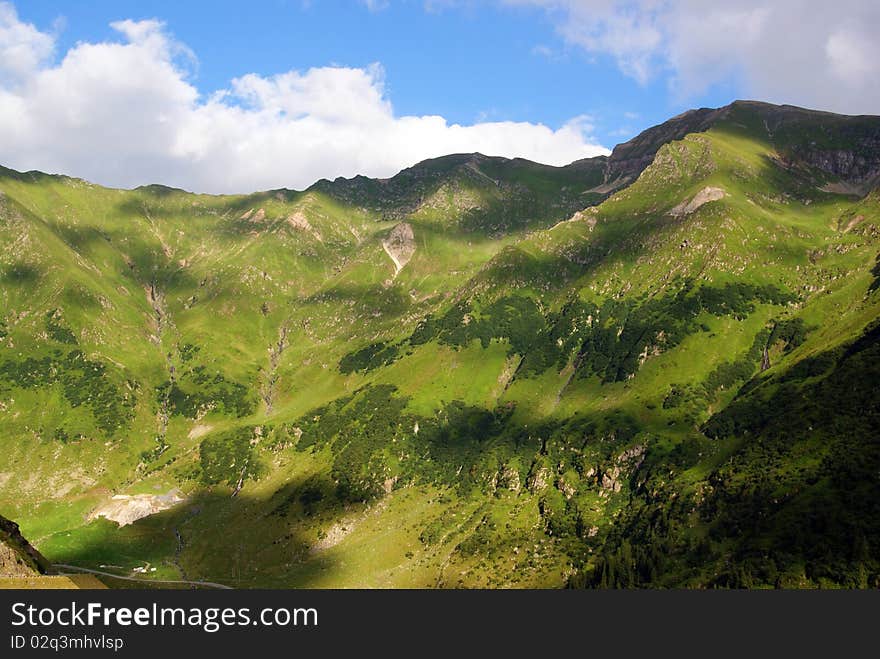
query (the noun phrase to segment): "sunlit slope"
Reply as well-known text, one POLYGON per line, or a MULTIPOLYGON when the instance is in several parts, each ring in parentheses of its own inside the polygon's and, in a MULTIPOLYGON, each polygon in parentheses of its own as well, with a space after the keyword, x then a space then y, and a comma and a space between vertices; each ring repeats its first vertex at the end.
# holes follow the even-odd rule
POLYGON ((181 486, 190 491, 204 488, 198 473, 201 446, 214 435, 244 426, 251 433, 269 417, 285 418, 344 393, 350 385, 336 367, 353 337, 369 338, 398 329, 443 302, 501 248, 534 227, 556 223, 587 202, 579 194, 601 177, 601 161, 580 188, 533 220, 521 207, 579 180, 568 168, 549 168, 524 161, 513 161, 511 182, 497 178, 506 161, 469 156, 455 167, 432 173, 431 201, 411 208, 406 200, 377 199, 384 209, 398 209, 391 219, 315 189, 302 193, 283 190, 244 196, 210 197, 154 185, 131 191, 111 190, 66 177, 3 170, 2 189, 2 400, 4 455, 0 473, 4 510, 22 520, 40 539, 70 528, 99 529, 104 521, 92 521, 94 511, 112 495, 181 486), (398 224, 410 225, 415 249, 400 272, 383 244, 398 224))

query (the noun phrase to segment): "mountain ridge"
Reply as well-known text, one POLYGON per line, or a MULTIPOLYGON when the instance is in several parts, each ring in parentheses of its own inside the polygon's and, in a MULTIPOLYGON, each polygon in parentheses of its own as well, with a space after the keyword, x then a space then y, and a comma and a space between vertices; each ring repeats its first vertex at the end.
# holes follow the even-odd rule
MULTIPOLYGON (((320 179, 300 191, 288 188, 275 188, 243 194, 286 193, 304 193, 314 189, 325 190, 335 185, 344 185, 363 180, 386 184, 402 174, 417 177, 423 172, 437 169, 437 165, 451 163, 450 168, 490 162, 508 165, 519 165, 549 170, 565 170, 605 163, 605 184, 624 177, 630 183, 650 163, 657 149, 664 144, 681 139, 687 134, 703 132, 740 109, 747 109, 758 114, 761 119, 774 121, 774 130, 799 118, 814 119, 822 117, 837 122, 875 121, 879 115, 847 115, 821 110, 815 110, 787 104, 774 104, 761 101, 738 99, 724 106, 713 108, 706 107, 687 110, 659 124, 646 128, 629 140, 614 146, 610 154, 578 159, 564 165, 550 165, 520 157, 511 158, 484 154, 478 152, 449 154, 425 159, 402 169, 390 177, 378 178, 357 174, 348 178, 341 176, 332 179, 320 179)), ((24 176, 54 176, 78 180, 91 185, 98 185, 68 174, 53 174, 35 170, 21 172, 0 166, 9 174, 24 176)), ((192 194, 203 194, 164 184, 147 183, 130 190, 160 190, 166 192, 186 192, 192 194)), ((773 135, 770 127, 765 123, 768 135, 773 135)), ((871 144, 876 147, 876 140, 880 138, 875 135, 871 144)), ((236 196, 226 194, 217 196, 236 196)))

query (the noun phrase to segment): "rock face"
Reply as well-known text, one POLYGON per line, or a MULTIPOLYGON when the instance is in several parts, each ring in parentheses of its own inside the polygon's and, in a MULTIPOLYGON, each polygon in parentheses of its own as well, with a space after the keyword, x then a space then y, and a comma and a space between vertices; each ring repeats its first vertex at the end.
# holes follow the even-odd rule
POLYGON ((648 448, 645 444, 637 444, 623 451, 613 459, 613 463, 605 468, 598 468, 594 471, 597 475, 600 493, 620 492, 624 483, 641 466, 648 448))
POLYGON ((844 184, 842 188, 827 191, 864 196, 880 184, 880 128, 874 116, 847 116, 805 109, 793 106, 738 100, 727 106, 715 109, 705 108, 691 110, 646 130, 627 142, 615 147, 605 164, 604 183, 618 188, 635 180, 652 161, 660 147, 672 141, 682 140, 688 134, 707 131, 720 122, 736 127, 758 123, 766 132, 767 139, 778 151, 778 163, 784 166, 804 166, 818 170, 837 179, 844 184))
POLYGON ((382 241, 382 245, 385 251, 394 263, 395 269, 395 276, 409 263, 416 250, 416 246, 412 227, 409 223, 403 222, 393 228, 387 238, 382 241))
POLYGON ((685 200, 670 210, 668 214, 676 217, 685 216, 695 211, 706 203, 724 198, 727 194, 722 188, 716 187, 705 187, 690 200, 685 200))
POLYGON ((876 137, 871 136, 861 141, 859 145, 861 153, 851 150, 835 149, 831 150, 819 149, 804 149, 801 154, 804 161, 819 169, 849 182, 854 183, 875 179, 880 173, 880 160, 877 156, 880 151, 880 136, 876 137))
POLYGON ((619 182, 619 186, 634 181, 639 175, 653 160, 658 150, 668 142, 682 139, 688 134, 707 130, 719 120, 727 115, 731 106, 716 109, 702 108, 685 112, 659 125, 649 128, 627 142, 616 146, 608 159, 605 169, 605 183, 619 182))
POLYGON ((287 220, 288 224, 293 228, 297 230, 311 232, 313 229, 306 216, 302 210, 298 210, 288 215, 287 220))
POLYGON ((497 487, 509 490, 515 492, 519 492, 521 485, 519 472, 514 468, 508 465, 506 465, 499 473, 497 481, 497 487))
POLYGON ((621 472, 620 467, 615 465, 607 469, 601 476, 599 484, 601 490, 619 492, 623 486, 619 479, 621 472))
POLYGON ((0 577, 31 577, 46 574, 50 571, 50 563, 21 535, 18 525, 4 517, 0 516, 0 577))
POLYGON ((92 512, 91 518, 103 517, 109 520, 117 522, 120 527, 130 524, 139 519, 165 510, 185 500, 178 491, 174 490, 162 495, 139 494, 135 495, 114 495, 111 500, 92 512))
POLYGON ((545 467, 541 467, 533 471, 534 472, 527 478, 527 487, 529 491, 533 493, 540 492, 546 489, 550 480, 550 471, 545 467))

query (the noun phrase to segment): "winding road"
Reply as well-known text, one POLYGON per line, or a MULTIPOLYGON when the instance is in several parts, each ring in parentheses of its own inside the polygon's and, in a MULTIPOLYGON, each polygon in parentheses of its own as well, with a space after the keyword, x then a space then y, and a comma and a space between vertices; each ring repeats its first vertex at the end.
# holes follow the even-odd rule
POLYGON ((54 564, 53 568, 61 568, 110 577, 116 579, 143 583, 146 584, 177 584, 198 586, 219 589, 232 589, 232 587, 214 582, 204 581, 182 580, 165 580, 143 579, 134 577, 124 576, 108 572, 66 564, 54 564))

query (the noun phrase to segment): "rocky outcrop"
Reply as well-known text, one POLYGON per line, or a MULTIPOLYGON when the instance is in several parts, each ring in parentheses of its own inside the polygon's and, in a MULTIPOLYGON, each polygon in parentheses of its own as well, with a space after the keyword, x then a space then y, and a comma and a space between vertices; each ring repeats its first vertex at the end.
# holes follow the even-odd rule
POLYGON ((90 518, 102 517, 115 522, 121 527, 132 523, 137 520, 170 508, 185 500, 179 491, 174 490, 162 495, 139 494, 135 495, 117 495, 91 513, 90 518))
POLYGON ((529 491, 533 493, 539 493, 546 489, 550 481, 551 475, 550 470, 543 466, 534 468, 528 477, 526 484, 529 491))
POLYGON ((727 194, 722 188, 707 186, 698 192, 692 199, 683 201, 670 210, 668 214, 675 217, 685 216, 692 213, 705 204, 714 201, 724 198, 727 194))
POLYGON ((823 187, 826 191, 861 196, 865 196, 880 183, 880 120, 873 116, 847 116, 784 105, 778 106, 764 103, 739 101, 731 105, 739 112, 747 111, 758 115, 770 141, 777 150, 777 164, 787 168, 803 168, 820 171, 832 179, 823 187))
POLYGON ((29 577, 50 573, 50 563, 22 536, 18 524, 0 515, 0 577, 14 578, 29 577))
POLYGON ((620 492, 624 482, 630 478, 640 467, 647 451, 647 444, 637 444, 626 449, 612 459, 611 464, 590 471, 589 475, 595 474, 599 485, 600 494, 607 494, 620 492))
POLYGON ((494 486, 498 489, 505 489, 514 492, 518 492, 521 487, 520 475, 517 469, 509 465, 505 465, 496 475, 494 486))
POLYGON ((599 483, 600 490, 618 492, 622 489, 622 483, 620 479, 621 469, 618 465, 613 465, 600 474, 599 483))
POLYGON ((410 261, 416 250, 416 246, 412 227, 409 223, 403 222, 395 226, 391 231, 387 238, 382 241, 383 248, 393 262, 395 267, 395 277, 410 261))
POLYGON ((683 139, 688 134, 703 132, 722 122, 739 129, 750 127, 762 128, 768 142, 777 152, 776 163, 787 168, 796 167, 818 170, 835 179, 827 191, 864 196, 880 184, 880 120, 872 116, 849 116, 805 109, 788 105, 775 105, 761 102, 740 100, 718 109, 703 108, 688 111, 654 127, 649 128, 627 142, 616 146, 606 161, 604 176, 605 184, 615 183, 617 189, 635 180, 653 161, 659 149, 667 143, 683 139))
POLYGON ((566 222, 576 222, 585 221, 590 231, 594 229, 598 220, 598 209, 595 207, 591 207, 586 209, 575 212, 566 222))
POLYGON ((875 179, 880 173, 880 137, 871 136, 859 141, 858 150, 840 149, 829 150, 821 149, 799 149, 796 153, 807 163, 825 172, 847 181, 854 182, 875 179))
POLYGON ((298 209, 288 215, 286 219, 287 224, 295 231, 298 232, 311 234, 316 240, 323 242, 323 239, 320 233, 310 223, 303 209, 298 209))
POLYGON ((616 146, 606 164, 604 177, 606 184, 617 181, 621 183, 615 186, 618 188, 635 180, 647 166, 651 164, 658 150, 667 143, 682 139, 688 134, 705 131, 729 113, 730 106, 717 109, 704 108, 687 111, 659 125, 649 128, 627 142, 616 146))

